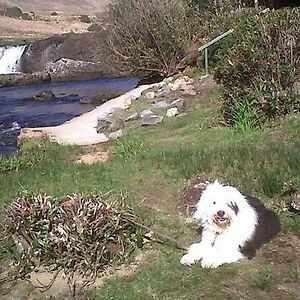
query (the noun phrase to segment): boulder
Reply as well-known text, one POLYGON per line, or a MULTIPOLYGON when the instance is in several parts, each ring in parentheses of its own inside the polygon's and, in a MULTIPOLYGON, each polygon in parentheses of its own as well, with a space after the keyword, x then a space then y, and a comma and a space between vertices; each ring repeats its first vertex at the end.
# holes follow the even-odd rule
POLYGON ((27 73, 31 73, 43 71, 46 65, 50 63, 54 63, 63 58, 69 59, 75 61, 84 61, 98 64, 97 68, 97 72, 100 71, 101 75, 110 76, 119 74, 114 74, 101 63, 103 61, 102 57, 101 48, 104 38, 100 33, 92 32, 85 33, 68 33, 60 35, 56 35, 46 39, 34 42, 28 46, 22 57, 22 70, 27 73))
POLYGON ((79 78, 81 79, 87 74, 94 74, 98 76, 103 75, 101 65, 97 63, 69 59, 65 58, 62 58, 52 63, 47 63, 44 68, 44 71, 50 75, 51 79, 56 81, 68 79, 75 79, 79 78))
POLYGON ((51 91, 49 90, 45 90, 40 93, 36 95, 35 95, 34 99, 40 101, 46 101, 55 100, 56 98, 55 94, 51 91))
POLYGON ((105 116, 104 117, 100 117, 97 119, 96 132, 98 133, 102 133, 107 130, 112 122, 112 121, 109 117, 105 116))
POLYGON ((170 104, 172 105, 176 105, 175 106, 177 109, 179 114, 184 113, 186 110, 186 99, 178 99, 174 101, 170 104))
POLYGON ((51 81, 51 79, 50 75, 46 72, 36 72, 38 73, 30 74, 21 73, 13 74, 9 74, 1 75, 0 80, 0 87, 5 87, 19 85, 29 84, 43 82, 47 82, 51 81))
POLYGON ((144 110, 140 113, 141 117, 142 118, 143 118, 154 115, 154 114, 150 109, 146 109, 144 110))
POLYGON ((145 95, 146 98, 150 100, 154 99, 155 95, 155 92, 153 91, 149 91, 151 92, 147 92, 145 95))
POLYGON ((168 109, 166 113, 166 116, 169 117, 173 117, 179 114, 178 111, 177 107, 173 107, 173 108, 168 109))
POLYGON ((109 134, 109 138, 113 140, 115 140, 123 136, 124 134, 122 129, 120 129, 116 131, 109 134))
POLYGON ((135 112, 135 113, 129 116, 125 119, 125 123, 126 122, 137 120, 141 118, 141 114, 139 112, 135 112))
POLYGON ((125 124, 123 120, 119 118, 115 118, 117 119, 114 119, 111 123, 108 128, 108 131, 113 132, 115 132, 121 130, 125 127, 125 124))
POLYGON ((152 115, 147 115, 149 116, 145 116, 142 121, 142 126, 147 126, 156 125, 160 124, 163 120, 163 117, 162 116, 152 115))
POLYGON ((152 107, 155 108, 166 108, 170 106, 170 104, 163 100, 152 104, 152 107))

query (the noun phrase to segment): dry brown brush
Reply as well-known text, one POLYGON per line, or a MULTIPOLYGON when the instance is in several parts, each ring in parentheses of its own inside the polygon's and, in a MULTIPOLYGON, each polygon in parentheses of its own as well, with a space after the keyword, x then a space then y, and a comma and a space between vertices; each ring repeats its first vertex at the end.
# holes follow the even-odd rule
POLYGON ((183 1, 179 0, 116 0, 109 10, 105 30, 106 40, 103 51, 107 54, 109 66, 113 69, 123 73, 130 73, 146 75, 149 74, 159 74, 163 76, 167 76, 177 72, 185 67, 187 63, 183 60, 187 47, 201 35, 201 20, 194 10, 183 1))
MULTIPOLYGON (((3 224, 2 243, 9 243, 13 240, 18 246, 18 250, 15 249, 13 254, 14 266, 9 275, 9 280, 15 282, 19 279, 27 279, 32 270, 41 268, 54 272, 54 278, 61 271, 65 274, 71 289, 75 294, 76 278, 80 277, 83 281, 81 288, 90 284, 109 267, 120 263, 130 255, 133 250, 142 245, 143 233, 141 228, 134 223, 137 219, 130 208, 122 202, 107 203, 99 196, 84 197, 79 195, 68 196, 62 202, 47 195, 25 195, 18 198, 7 207, 3 224)), ((47 285, 41 288, 47 289, 47 285)))

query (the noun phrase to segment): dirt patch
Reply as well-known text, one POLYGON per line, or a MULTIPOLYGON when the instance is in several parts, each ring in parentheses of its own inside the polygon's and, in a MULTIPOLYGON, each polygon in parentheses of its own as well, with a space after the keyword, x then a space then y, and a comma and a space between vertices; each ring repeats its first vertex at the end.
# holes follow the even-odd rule
POLYGON ((0 16, 0 40, 12 40, 17 38, 28 39, 34 39, 45 38, 57 34, 61 34, 71 32, 71 31, 77 33, 86 32, 90 24, 83 23, 78 20, 69 18, 70 19, 66 19, 57 20, 53 19, 41 20, 30 21, 11 18, 10 17, 0 16))
POLYGON ((181 214, 188 217, 192 216, 196 209, 196 205, 199 200, 202 193, 208 184, 212 182, 212 180, 206 176, 204 175, 199 175, 190 180, 184 189, 181 195, 178 203, 177 208, 180 214, 181 214))
MULTIPOLYGON (((66 278, 62 272, 57 275, 51 287, 45 290, 44 288, 37 288, 43 286, 47 286, 53 279, 56 273, 54 272, 41 271, 37 272, 32 272, 30 275, 30 281, 21 281, 16 284, 10 292, 5 295, 1 295, 2 290, 0 289, 1 300, 27 300, 50 299, 86 299, 85 290, 77 294, 75 298, 72 295, 71 289, 66 278)), ((156 255, 156 251, 149 248, 136 256, 132 262, 124 264, 114 268, 110 268, 98 278, 87 288, 98 288, 103 285, 105 281, 115 276, 120 277, 124 277, 131 276, 140 268, 147 266, 156 255)), ((85 281, 79 276, 77 278, 78 287, 85 281)))
POLYGON ((100 164, 105 163, 109 161, 109 154, 106 152, 96 152, 92 153, 89 153, 81 155, 79 159, 75 162, 79 164, 81 163, 89 165, 100 163, 100 164))
POLYGON ((267 300, 296 299, 300 299, 300 291, 299 287, 300 281, 300 239, 294 235, 288 234, 282 234, 259 249, 254 259, 244 261, 239 263, 238 273, 234 278, 225 276, 221 283, 222 289, 227 298, 232 299, 262 299, 267 300))

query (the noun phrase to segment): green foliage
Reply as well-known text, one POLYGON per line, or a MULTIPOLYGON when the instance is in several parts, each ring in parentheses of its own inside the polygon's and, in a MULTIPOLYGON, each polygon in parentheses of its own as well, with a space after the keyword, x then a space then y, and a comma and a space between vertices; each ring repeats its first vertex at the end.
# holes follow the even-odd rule
POLYGON ((8 158, 0 157, 0 173, 10 171, 18 171, 24 164, 24 163, 20 158, 16 157, 8 158))
POLYGON ((187 48, 201 32, 201 20, 194 10, 181 0, 118 0, 110 7, 107 18, 107 25, 104 31, 107 37, 103 52, 109 56, 109 61, 110 67, 120 72, 128 73, 147 74, 159 74, 165 76, 173 74, 184 68, 185 64, 183 60, 187 48))
POLYGON ((300 37, 300 27, 299 23, 300 9, 272 11, 262 14, 251 10, 237 16, 232 22, 235 23, 234 32, 221 43, 217 52, 217 58, 215 72, 215 79, 224 86, 223 112, 226 120, 232 124, 239 124, 241 111, 243 116, 253 125, 291 113, 300 111, 300 95, 295 91, 294 86, 300 75, 300 53, 299 49, 300 37))
POLYGON ((247 100, 245 101, 238 101, 234 103, 234 106, 230 116, 228 116, 230 120, 234 125, 234 128, 238 131, 245 133, 245 132, 254 128, 259 124, 259 120, 253 118, 252 110, 253 110, 251 105, 247 100))
POLYGON ((113 154, 120 160, 124 162, 125 162, 129 159, 133 159, 138 157, 141 158, 146 156, 148 150, 147 146, 143 143, 143 141, 133 136, 128 136, 124 138, 116 141, 113 147, 113 154))
POLYGON ((32 167, 40 163, 44 158, 44 153, 45 141, 40 141, 38 144, 37 141, 33 139, 34 140, 28 141, 23 145, 22 149, 17 156, 11 157, 4 157, 0 156, 0 174, 3 173, 11 171, 19 171, 24 168, 32 167))

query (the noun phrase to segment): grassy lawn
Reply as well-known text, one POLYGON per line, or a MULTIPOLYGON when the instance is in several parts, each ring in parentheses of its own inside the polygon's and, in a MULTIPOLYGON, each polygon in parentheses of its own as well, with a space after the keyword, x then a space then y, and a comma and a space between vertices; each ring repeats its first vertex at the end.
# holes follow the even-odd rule
POLYGON ((44 192, 60 198, 73 193, 110 193, 117 198, 125 195, 128 202, 143 219, 145 223, 173 237, 184 241, 188 244, 196 238, 196 226, 185 223, 185 218, 178 213, 177 204, 182 191, 192 177, 199 175, 220 179, 235 186, 241 190, 259 197, 269 206, 278 212, 282 221, 283 231, 279 237, 262 248, 254 260, 220 267, 216 270, 203 270, 198 264, 190 268, 181 266, 178 261, 183 252, 168 245, 153 244, 145 250, 154 252, 133 275, 122 277, 114 277, 106 281, 100 288, 89 292, 88 299, 246 299, 296 299, 300 296, 298 291, 300 266, 299 251, 289 246, 289 241, 300 237, 300 228, 299 215, 286 209, 296 192, 300 190, 300 115, 290 116, 258 131, 250 131, 243 133, 221 126, 219 110, 220 90, 214 89, 190 102, 186 114, 178 117, 166 120, 159 126, 143 128, 133 126, 125 137, 112 145, 96 146, 88 151, 104 149, 110 151, 111 159, 107 164, 96 164, 91 166, 73 163, 87 149, 73 146, 61 146, 43 141, 28 141, 23 144, 20 155, 15 161, 0 160, 0 192, 1 206, 15 198, 18 193, 24 190, 31 192, 44 192))

